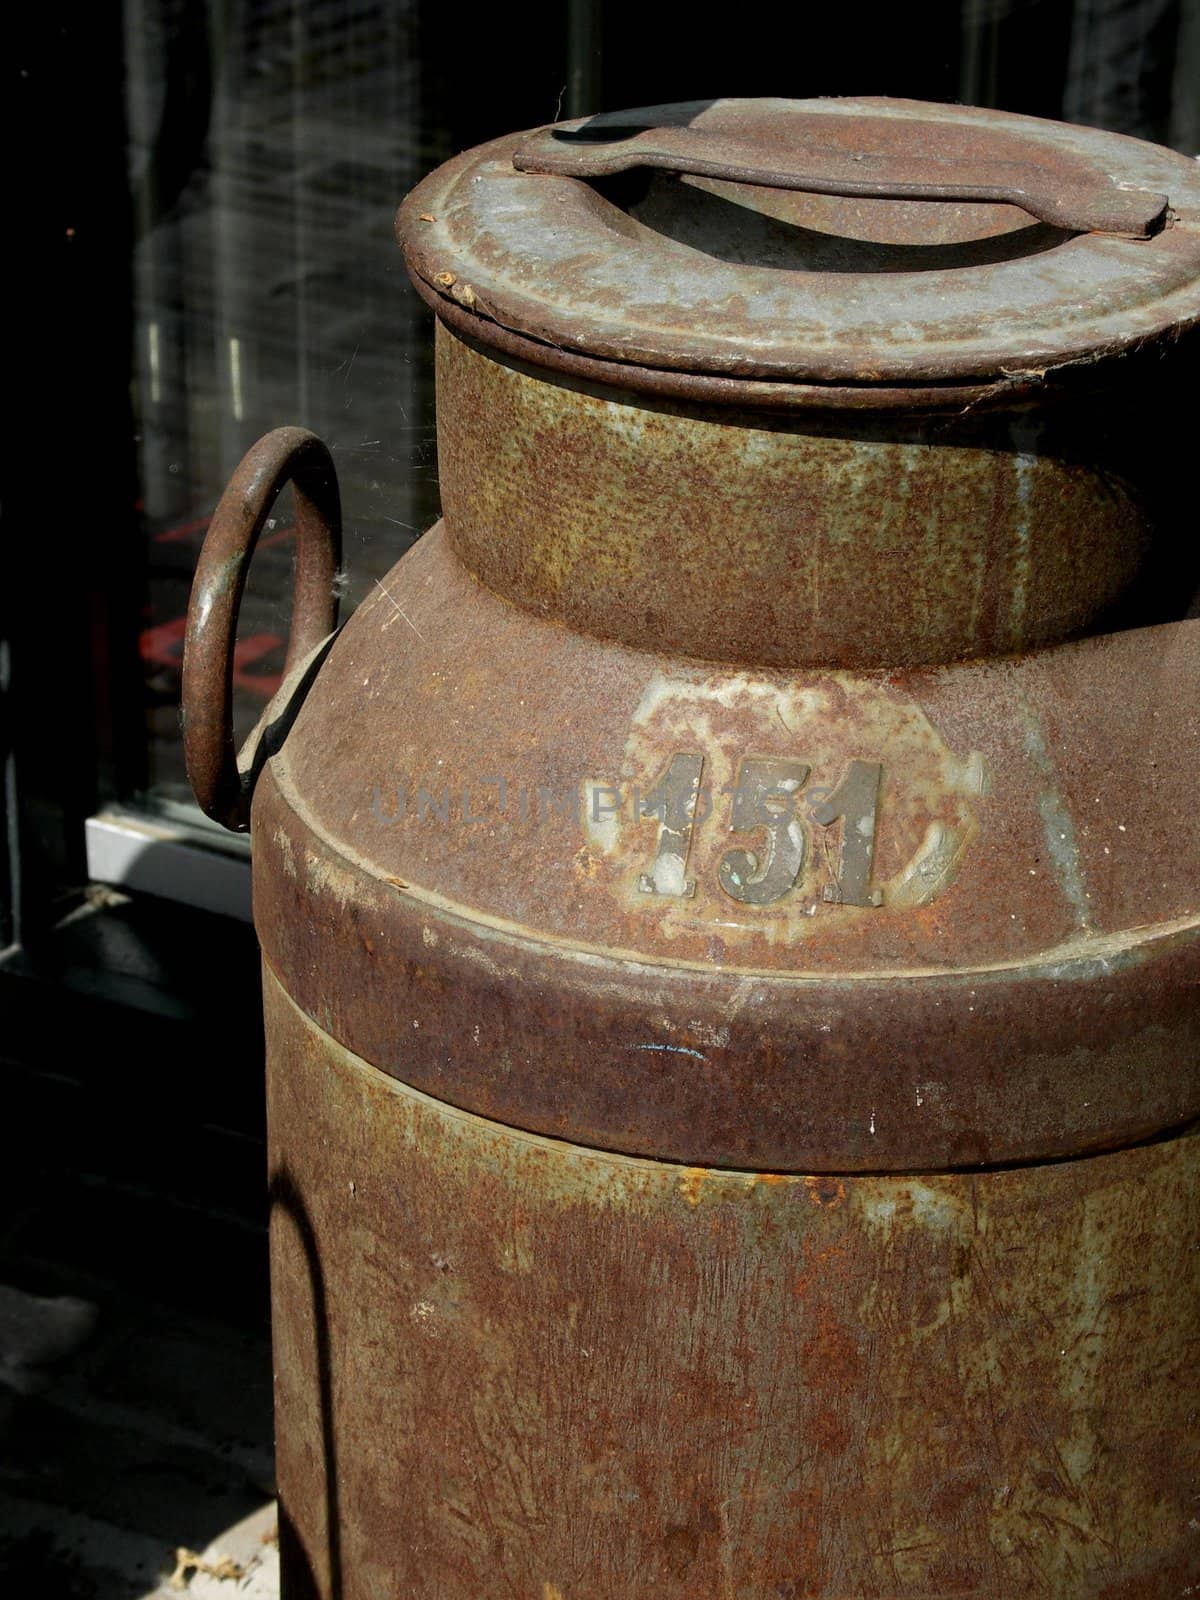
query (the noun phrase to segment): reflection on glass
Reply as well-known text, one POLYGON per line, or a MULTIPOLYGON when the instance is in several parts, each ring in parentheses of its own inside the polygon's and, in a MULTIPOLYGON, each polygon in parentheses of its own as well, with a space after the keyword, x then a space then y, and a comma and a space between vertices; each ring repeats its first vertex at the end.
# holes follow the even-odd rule
MULTIPOLYGON (((126 7, 127 89, 131 179, 137 201, 135 398, 140 420, 142 506, 149 567, 148 610, 140 646, 148 683, 149 790, 157 802, 187 798, 178 733, 179 665, 190 576, 208 518, 236 461, 260 434, 284 422, 302 423, 323 435, 338 464, 346 524, 347 606, 352 607, 437 512, 427 330, 415 298, 408 294, 391 229, 395 203, 425 169, 446 154, 441 145, 423 142, 413 5, 363 0, 197 5, 181 0, 132 0, 126 7)), ((278 684, 287 631, 291 556, 290 507, 285 496, 259 545, 242 614, 235 678, 239 724, 247 729, 278 684)))

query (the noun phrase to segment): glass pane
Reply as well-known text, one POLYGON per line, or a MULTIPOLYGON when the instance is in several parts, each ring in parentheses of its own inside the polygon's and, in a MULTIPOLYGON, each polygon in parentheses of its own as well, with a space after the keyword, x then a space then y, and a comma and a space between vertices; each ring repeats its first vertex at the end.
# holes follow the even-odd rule
MULTIPOLYGON (((445 149, 435 141, 423 143, 413 5, 354 0, 199 8, 176 0, 136 0, 126 8, 131 179, 138 205, 136 386, 149 575, 147 624, 140 641, 147 682, 148 794, 161 802, 188 798, 178 734, 179 664, 190 577, 209 516, 233 467, 259 434, 288 421, 311 427, 328 442, 338 467, 345 514, 349 608, 380 578, 437 510, 427 333, 418 303, 407 292, 390 225, 398 198, 445 149)), ((284 499, 255 556, 239 632, 236 684, 238 733, 247 731, 279 683, 288 629, 292 537, 290 505, 284 499)))

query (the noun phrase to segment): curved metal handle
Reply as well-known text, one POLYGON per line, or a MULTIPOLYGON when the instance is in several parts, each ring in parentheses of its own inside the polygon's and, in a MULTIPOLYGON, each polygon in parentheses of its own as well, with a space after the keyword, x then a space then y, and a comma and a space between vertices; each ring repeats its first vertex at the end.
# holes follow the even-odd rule
POLYGON ((239 464, 217 506, 204 541, 191 590, 183 662, 183 734, 187 773, 196 798, 205 813, 233 831, 247 831, 254 774, 243 770, 233 737, 233 657, 238 616, 249 565, 269 512, 287 481, 293 482, 296 518, 296 538, 292 625, 285 667, 285 675, 336 628, 338 604, 336 582, 341 556, 341 515, 336 473, 329 451, 317 435, 298 427, 284 427, 267 434, 254 445, 239 464))
MULTIPOLYGON (((1011 204, 1038 220, 1074 232, 1096 232, 1137 239, 1152 237, 1167 221, 1168 196, 1117 186, 1106 174, 1081 171, 1078 160, 1044 164, 1042 151, 1031 152, 1030 161, 992 158, 905 148, 900 141, 914 130, 912 122, 878 117, 856 118, 855 133, 861 132, 861 148, 849 149, 820 142, 819 117, 796 122, 786 141, 732 136, 689 125, 631 129, 597 119, 585 126, 542 128, 512 154, 513 167, 522 172, 590 180, 643 167, 755 185, 848 197, 1011 204)), ((951 146, 955 129, 925 122, 919 126, 951 146)))

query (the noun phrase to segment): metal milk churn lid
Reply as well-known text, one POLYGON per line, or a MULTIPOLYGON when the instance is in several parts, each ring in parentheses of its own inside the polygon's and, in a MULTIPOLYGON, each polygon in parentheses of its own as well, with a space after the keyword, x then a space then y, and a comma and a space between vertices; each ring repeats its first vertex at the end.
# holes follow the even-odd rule
MULTIPOLYGON (((404 1540, 345 1488, 407 1582, 418 1544, 448 1597, 501 1589, 548 1596, 714 1593, 769 1595, 1084 1593, 1102 1523, 1130 1598, 1197 1567, 1165 1450, 1196 1460, 1194 1370, 1197 1156, 1185 1129, 1200 1113, 1200 621, 1183 619, 1195 535, 1175 527, 1180 375, 1194 369, 1200 305, 1200 169, 1179 154, 1115 135, 995 112, 891 100, 727 100, 638 110, 501 138, 440 167, 401 206, 397 230, 414 285, 436 313, 439 456, 444 515, 333 640, 319 595, 333 565, 331 468, 311 435, 269 436, 230 490, 194 601, 187 737, 202 803, 243 826, 253 788, 255 912, 267 969, 275 1153, 328 1240, 324 1271, 347 1307, 376 1293, 413 1300, 392 1370, 386 1306, 347 1333, 345 1388, 370 1414, 447 1441, 435 1476, 408 1463, 404 1540), (230 574, 289 474, 302 489, 296 668, 236 771, 218 666, 238 593, 230 574), (487 1508, 507 1530, 472 1556, 460 1383, 479 1400, 487 1463, 518 1456, 531 1486, 502 1516, 512 1477, 476 1463, 487 1508), (1083 1406, 1100 1491, 1030 1534, 1050 1477, 1080 1460, 1083 1406), (1026 1418, 1038 1415, 1061 1451, 1035 1484, 1026 1418), (582 1366, 554 1342, 586 1303, 595 1322, 582 1366), (839 1461, 840 1499, 799 1501, 839 1461), (1060 1365, 1104 1318, 1089 1367, 1060 1365), (386 1379, 354 1355, 366 1326, 386 1379), (1138 1370, 1140 1434, 1120 1374, 1138 1370), (880 1564, 885 1510, 890 1546, 925 1552, 880 1564), (546 1395, 581 1398, 569 1426, 546 1395), (1012 1404, 979 1398, 1005 1372, 1012 1404)), ((302 1527, 318 1497, 298 1444, 281 1469, 302 1527)), ((300 1304, 282 1267, 277 1311, 296 1340, 300 1304)))

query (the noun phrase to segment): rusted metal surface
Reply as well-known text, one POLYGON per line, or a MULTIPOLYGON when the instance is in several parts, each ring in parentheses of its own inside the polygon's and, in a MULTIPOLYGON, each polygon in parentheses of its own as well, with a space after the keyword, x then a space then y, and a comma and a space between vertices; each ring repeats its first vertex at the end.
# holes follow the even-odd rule
POLYGON ((345 628, 256 798, 256 909, 265 952, 298 1002, 346 1046, 426 1091, 514 1124, 626 1151, 715 1164, 882 1170, 1029 1159, 1133 1139, 1200 1115, 1200 819, 1195 805, 1200 623, 1132 631, 1011 660, 902 674, 774 673, 683 662, 609 644, 537 618, 481 588, 432 532, 345 628), (733 832, 735 793, 747 758, 802 763, 812 770, 794 809, 804 846, 796 881, 764 904, 736 898, 721 877, 726 858, 767 844, 766 831, 733 832), (642 892, 658 858, 660 819, 634 815, 678 754, 701 756, 708 798, 693 828, 679 894, 642 892), (846 819, 818 821, 854 761, 881 766, 870 881, 881 905, 838 903, 846 819))
POLYGON ((326 446, 311 431, 295 428, 278 428, 258 441, 241 461, 211 519, 193 581, 184 650, 182 700, 184 746, 189 780, 201 808, 234 832, 249 828, 249 765, 238 758, 233 729, 233 656, 238 614, 250 563, 261 531, 276 499, 289 480, 293 486, 296 525, 292 623, 284 676, 290 675, 335 627, 338 607, 337 585, 341 546, 340 502, 334 468, 326 446))
POLYGON ((1049 407, 921 419, 824 417, 817 408, 793 419, 749 418, 727 408, 673 405, 557 380, 466 343, 439 330, 439 455, 444 513, 457 552, 490 588, 543 616, 660 653, 772 666, 897 667, 1029 649, 1085 630, 1118 599, 1138 571, 1151 532, 1134 487, 1121 480, 1103 449, 1117 419, 1083 396, 1049 407))
MULTIPOLYGON (((1200 301, 1200 174, 1180 156, 1091 130, 906 102, 721 102, 654 113, 658 145, 733 140, 761 151, 815 138, 826 179, 863 154, 872 192, 940 159, 1012 164, 1012 200, 1090 183, 1169 196, 1175 214, 1154 238, 1072 237, 1003 203, 801 193, 701 174, 625 173, 593 183, 514 170, 520 134, 458 158, 416 190, 399 219, 410 269, 442 319, 438 376, 444 522, 409 553, 339 635, 296 664, 237 780, 254 795, 255 916, 266 958, 282 1540, 291 1600, 409 1595, 597 1600, 655 1597, 1145 1600, 1198 1587, 1200 964, 1200 632, 1148 580, 1174 542, 1160 512, 1176 457, 1154 389, 1161 362, 1194 362, 1200 301)), ((224 671, 245 557, 279 479, 249 475, 210 562, 193 606, 194 639, 222 624, 206 675, 224 671)), ((192 730, 226 775, 232 756, 219 721, 192 730)))
POLYGON ((1152 239, 1132 240, 1036 225, 1014 206, 811 195, 702 177, 618 177, 587 184, 577 178, 517 172, 512 158, 530 136, 513 135, 456 158, 423 182, 400 210, 398 232, 413 276, 475 319, 483 338, 490 324, 563 351, 627 363, 633 388, 645 370, 863 385, 1002 381, 1126 351, 1178 333, 1200 321, 1200 171, 1184 156, 1120 136, 992 111, 879 100, 725 101, 639 110, 589 121, 588 131, 641 126, 749 142, 779 151, 816 143, 836 162, 887 168, 945 160, 1007 164, 1017 177, 1037 165, 1057 190, 1098 179, 1123 191, 1168 195, 1172 219, 1152 239))
POLYGON ((1164 226, 1168 196, 1120 186, 1104 171, 1063 157, 1048 165, 1044 145, 1031 138, 1025 163, 1015 159, 1011 145, 1001 157, 990 151, 984 156, 947 145, 944 125, 907 122, 898 141, 895 123, 879 117, 855 116, 852 147, 830 142, 828 120, 795 116, 733 137, 694 125, 638 127, 601 115, 576 123, 541 130, 513 152, 512 167, 526 173, 574 177, 587 182, 645 168, 733 183, 832 196, 1014 206, 1040 221, 1068 231, 1108 233, 1130 238, 1149 238, 1164 226))
POLYGON ((1200 1581, 1194 1494, 1200 1467, 1200 1367, 1194 1359, 1200 1291, 1200 1152, 1194 1136, 1071 1163, 980 1175, 836 1178, 665 1166, 521 1135, 414 1094, 343 1051, 302 1015, 268 974, 272 1259, 283 1573, 291 1600, 373 1600, 381 1594, 461 1600, 509 1594, 539 1600, 626 1600, 629 1596, 925 1600, 1022 1595, 1057 1600, 1162 1600, 1200 1581))

